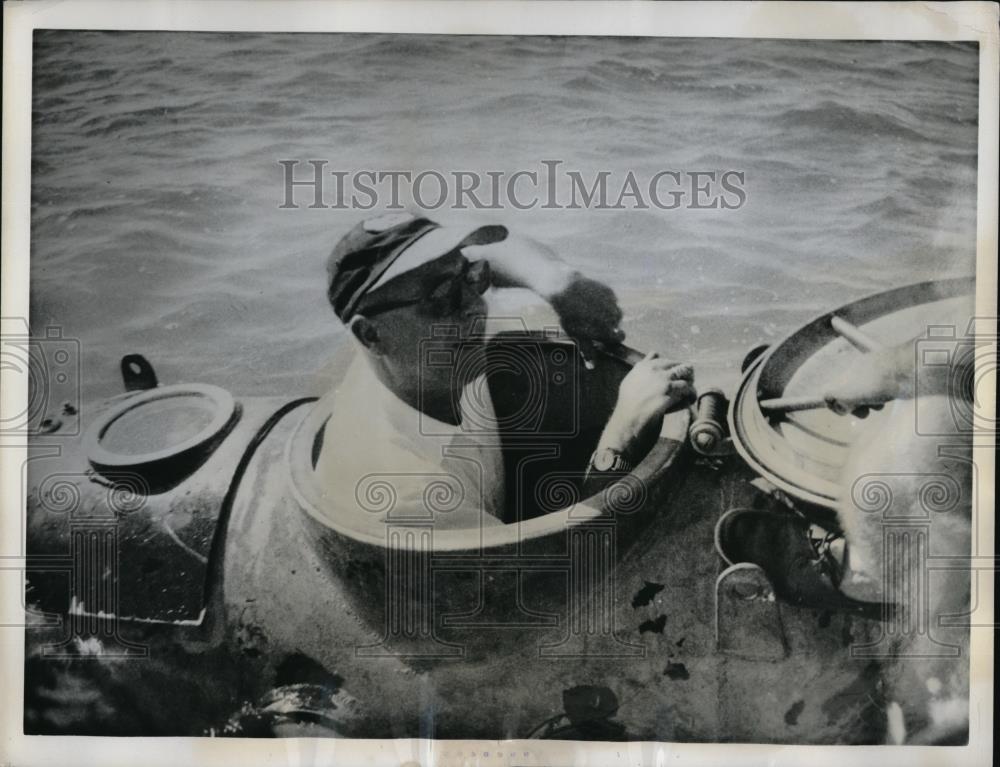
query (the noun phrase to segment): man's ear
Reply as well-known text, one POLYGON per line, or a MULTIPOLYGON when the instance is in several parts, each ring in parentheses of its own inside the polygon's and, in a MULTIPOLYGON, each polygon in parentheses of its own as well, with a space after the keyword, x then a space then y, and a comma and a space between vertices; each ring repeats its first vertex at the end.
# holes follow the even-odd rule
POLYGON ((374 354, 379 354, 380 340, 380 336, 377 326, 370 320, 362 315, 355 315, 351 320, 348 327, 350 331, 358 341, 370 352, 374 354))

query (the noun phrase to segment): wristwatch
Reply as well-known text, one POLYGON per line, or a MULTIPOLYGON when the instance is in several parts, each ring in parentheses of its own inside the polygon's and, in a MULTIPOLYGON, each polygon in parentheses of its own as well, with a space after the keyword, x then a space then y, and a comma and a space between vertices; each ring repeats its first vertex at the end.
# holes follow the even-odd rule
POLYGON ((597 449, 591 456, 588 471, 588 475, 591 470, 602 472, 629 473, 633 467, 630 461, 619 451, 613 448, 606 447, 597 449))

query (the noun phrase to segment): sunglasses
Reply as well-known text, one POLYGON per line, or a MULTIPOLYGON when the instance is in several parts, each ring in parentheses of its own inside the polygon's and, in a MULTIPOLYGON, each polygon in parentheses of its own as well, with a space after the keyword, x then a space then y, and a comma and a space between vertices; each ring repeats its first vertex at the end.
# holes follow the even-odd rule
POLYGON ((470 287, 478 295, 482 295, 491 285, 491 274, 489 261, 479 260, 472 262, 466 261, 459 273, 450 276, 441 281, 425 294, 398 298, 359 306, 357 311, 369 317, 405 306, 420 305, 423 313, 435 318, 444 318, 456 313, 463 307, 466 286, 470 287))

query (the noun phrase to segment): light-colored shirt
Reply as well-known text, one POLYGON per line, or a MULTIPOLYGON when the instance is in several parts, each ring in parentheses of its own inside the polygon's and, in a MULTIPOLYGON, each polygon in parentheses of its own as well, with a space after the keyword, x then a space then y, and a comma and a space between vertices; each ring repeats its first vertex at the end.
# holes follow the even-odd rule
POLYGON ((435 530, 500 525, 504 507, 504 472, 495 413, 486 382, 482 377, 465 386, 460 402, 461 424, 452 425, 433 418, 402 401, 379 380, 361 352, 356 353, 341 382, 328 400, 333 406, 324 430, 323 444, 315 469, 332 507, 337 513, 370 515, 383 521, 433 521, 435 530))

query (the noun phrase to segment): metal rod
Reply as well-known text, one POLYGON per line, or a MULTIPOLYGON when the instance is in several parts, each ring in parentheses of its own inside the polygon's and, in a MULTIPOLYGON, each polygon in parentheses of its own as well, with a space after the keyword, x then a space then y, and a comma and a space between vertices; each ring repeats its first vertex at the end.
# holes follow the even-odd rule
POLYGON ((797 397, 786 397, 763 400, 759 403, 762 410, 766 412, 777 413, 783 413, 823 408, 827 406, 824 398, 812 396, 801 396, 797 397))
POLYGON ((623 344, 606 344, 602 342, 593 342, 596 347, 609 356, 616 358, 633 366, 646 357, 646 354, 623 344))
POLYGON ((832 328, 842 337, 863 352, 872 352, 882 349, 882 345, 851 323, 841 317, 834 315, 830 320, 832 328))

